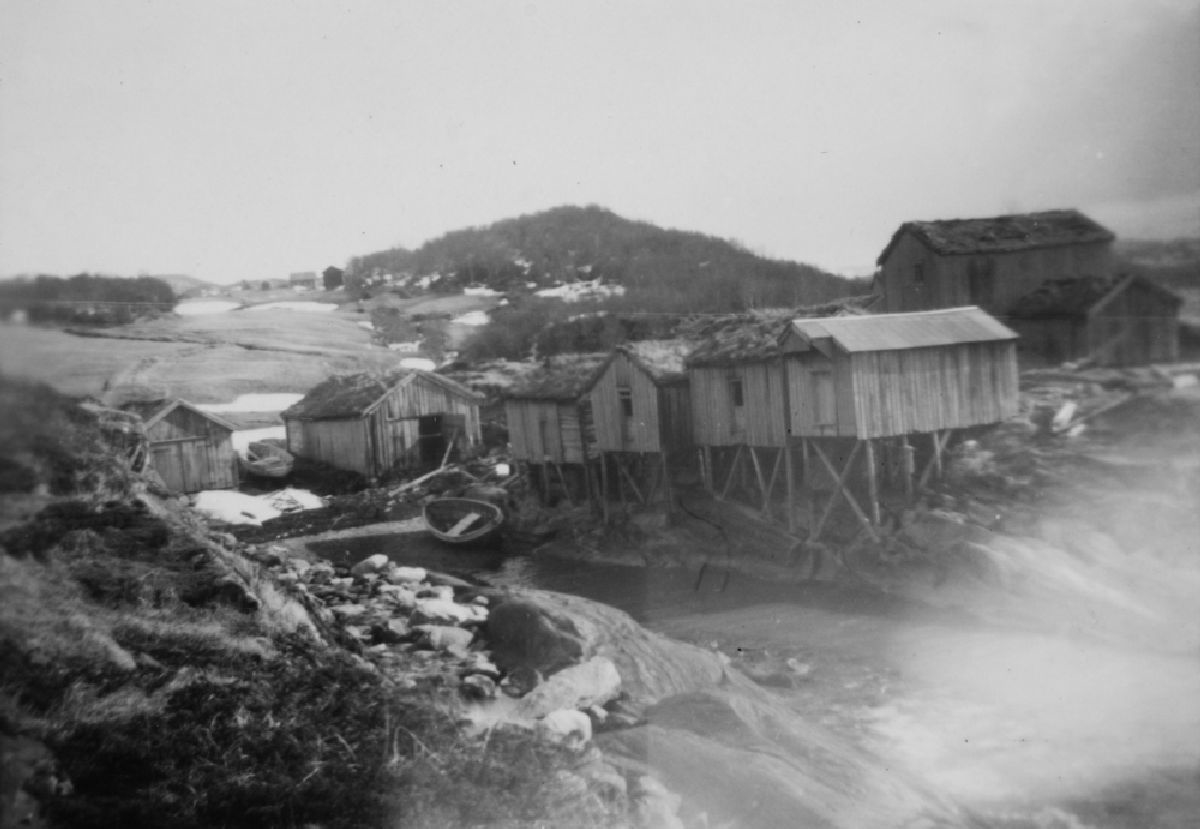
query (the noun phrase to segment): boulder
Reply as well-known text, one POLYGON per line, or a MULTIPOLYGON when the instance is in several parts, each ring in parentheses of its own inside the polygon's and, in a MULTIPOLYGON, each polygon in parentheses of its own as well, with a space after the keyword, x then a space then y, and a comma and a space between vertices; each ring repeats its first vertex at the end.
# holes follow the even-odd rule
POLYGON ((442 599, 430 598, 428 599, 417 599, 412 615, 413 623, 418 624, 462 624, 475 620, 474 608, 442 599))
POLYGON ((591 719, 581 711, 570 709, 561 709, 549 712, 539 721, 538 728, 539 734, 548 739, 568 745, 578 747, 590 741, 592 736, 591 719))
POLYGON ((418 598, 427 598, 438 599, 449 602, 453 602, 454 598, 454 592, 452 587, 445 585, 426 585, 421 586, 417 591, 418 598))
POLYGON ((464 696, 471 699, 484 700, 495 699, 497 687, 495 682, 490 678, 482 674, 472 674, 463 678, 461 682, 461 691, 464 696))
POLYGON ((901 535, 904 541, 923 551, 935 554, 945 552, 964 542, 970 542, 986 545, 992 540, 994 534, 985 528, 969 522, 960 514, 942 510, 912 512, 907 516, 901 535))
POLYGON ((388 571, 390 561, 386 555, 382 554, 374 554, 359 562, 352 567, 350 573, 355 576, 361 576, 369 574, 377 574, 388 571))
POLYGON ((390 569, 386 576, 388 581, 394 584, 418 584, 425 581, 427 573, 424 567, 415 567, 397 566, 390 569))
POLYGON ((378 591, 380 599, 395 607, 411 610, 416 607, 418 600, 416 594, 408 587, 403 585, 388 584, 380 586, 378 591))
POLYGON ((523 698, 518 705, 517 713, 534 719, 560 709, 585 709, 595 706, 601 706, 613 699, 620 693, 621 677, 612 661, 605 657, 594 657, 585 662, 559 671, 549 677, 523 698))
POLYGON ((398 644, 407 640, 411 634, 411 629, 407 620, 400 618, 391 618, 384 623, 372 626, 373 641, 387 645, 398 644))
POLYGON ((520 667, 546 676, 599 656, 615 665, 621 688, 639 703, 649 703, 667 696, 707 687, 722 680, 727 673, 719 655, 695 646, 672 641, 641 627, 624 612, 583 598, 545 591, 527 590, 517 598, 499 597, 484 628, 495 664, 512 676, 520 667))
POLYGON ((473 638, 472 632, 462 628, 433 625, 419 625, 414 628, 420 635, 423 642, 435 650, 465 656, 473 638))
POLYGON ((365 605, 358 603, 345 603, 332 606, 329 609, 338 619, 343 620, 361 617, 366 614, 368 609, 365 605))
POLYGON ((633 805, 636 825, 650 829, 685 829, 678 813, 683 800, 680 796, 671 792, 657 780, 648 776, 643 776, 637 779, 633 805))

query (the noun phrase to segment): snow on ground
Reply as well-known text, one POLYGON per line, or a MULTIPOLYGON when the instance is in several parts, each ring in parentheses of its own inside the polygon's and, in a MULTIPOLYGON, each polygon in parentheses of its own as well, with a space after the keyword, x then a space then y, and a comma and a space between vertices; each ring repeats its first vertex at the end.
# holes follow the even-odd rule
POLYGON ((625 288, 621 285, 604 285, 598 279, 560 285, 556 287, 535 291, 535 296, 561 299, 566 302, 574 302, 608 296, 619 296, 625 294, 625 288))
POLYGON ((248 450, 248 445, 252 442, 275 438, 280 439, 286 439, 286 429, 283 425, 256 429, 237 430, 232 433, 232 441, 234 449, 240 456, 245 457, 248 450))
POLYGON ((193 316, 224 313, 241 307, 240 303, 227 301, 190 301, 177 304, 174 312, 183 316, 193 316))
POLYGON ((276 310, 276 309, 326 313, 337 310, 338 304, 310 301, 279 301, 250 306, 247 310, 276 310))
POLYGON ((435 362, 431 359, 422 357, 405 357, 400 359, 399 364, 400 368, 421 370, 428 371, 434 371, 437 367, 435 362))
POLYGON ((294 393, 253 393, 239 395, 232 403, 212 404, 198 404, 196 408, 206 412, 219 413, 244 412, 280 412, 298 402, 303 398, 304 394, 294 393))
POLYGON ((324 507, 324 502, 322 498, 307 490, 292 488, 287 488, 261 496, 272 507, 282 512, 287 512, 297 510, 318 509, 324 507))
POLYGON ((470 326, 482 326, 488 324, 489 320, 489 316, 485 311, 475 310, 461 315, 452 319, 452 323, 470 326))
POLYGON ((279 517, 280 511, 271 506, 265 499, 239 492, 223 490, 219 491, 208 490, 197 493, 195 497, 195 509, 212 518, 234 524, 260 524, 265 520, 279 517))
POLYGON ((463 289, 463 296, 498 296, 502 292, 486 287, 467 287, 463 289))

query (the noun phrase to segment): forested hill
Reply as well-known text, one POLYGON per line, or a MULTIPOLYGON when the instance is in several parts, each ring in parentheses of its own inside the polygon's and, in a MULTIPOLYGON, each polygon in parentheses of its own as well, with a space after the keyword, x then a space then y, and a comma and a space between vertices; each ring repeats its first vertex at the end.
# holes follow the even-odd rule
POLYGON ((357 257, 349 263, 348 276, 361 279, 375 273, 409 274, 416 276, 442 275, 432 289, 452 290, 469 285, 484 285, 500 290, 513 290, 534 282, 541 287, 569 281, 601 279, 604 283, 623 285, 630 293, 653 306, 687 304, 690 310, 733 310, 750 307, 810 304, 864 291, 864 280, 849 280, 805 264, 761 258, 732 242, 698 233, 664 229, 649 223, 625 219, 604 208, 564 206, 479 227, 450 232, 411 251, 399 248, 357 257))

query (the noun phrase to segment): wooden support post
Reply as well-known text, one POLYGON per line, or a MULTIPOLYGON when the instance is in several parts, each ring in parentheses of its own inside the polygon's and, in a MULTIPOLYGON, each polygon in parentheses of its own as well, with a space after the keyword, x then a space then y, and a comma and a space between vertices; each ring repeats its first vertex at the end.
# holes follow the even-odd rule
POLYGON ((760 509, 761 514, 766 515, 769 504, 769 492, 757 454, 755 447, 748 447, 748 452, 752 462, 753 469, 762 498, 762 505, 760 509))
POLYGON ((725 484, 719 497, 720 500, 724 500, 727 495, 735 473, 739 465, 743 445, 738 444, 726 478, 725 484))
MULTIPOLYGON (((655 464, 655 468, 648 470, 645 475, 636 477, 642 477, 648 480, 648 485, 644 500, 647 504, 652 502, 662 482, 660 478, 661 469, 655 464)), ((648 455, 639 455, 640 465, 645 473, 648 463, 648 455)))
POLYGON ((855 458, 862 443, 857 440, 840 475, 821 449, 819 445, 814 444, 813 448, 819 458, 836 481, 837 488, 826 507, 815 530, 810 537, 813 541, 817 540, 822 529, 836 502, 838 495, 842 495, 850 506, 872 539, 878 543, 879 539, 874 527, 845 484, 855 458))
MULTIPOLYGON (((628 483, 634 494, 641 503, 646 503, 646 499, 637 485, 635 481, 624 464, 618 458, 616 463, 618 471, 628 483)), ((624 504, 624 500, 622 495, 622 504, 624 504)))
POLYGON ((575 501, 571 492, 570 486, 563 472, 561 464, 555 463, 554 468, 558 474, 559 480, 562 485, 569 504, 572 508, 575 506, 575 501))
POLYGON ((673 514, 673 492, 671 482, 667 451, 661 452, 661 461, 664 496, 666 503, 666 514, 669 522, 673 514))
POLYGON ((603 519, 606 526, 610 520, 609 493, 610 489, 608 479, 608 458, 607 453, 602 453, 600 457, 601 475, 601 499, 603 519))
POLYGON ((943 444, 941 434, 935 431, 933 435, 933 459, 935 474, 935 480, 941 480, 943 476, 943 471, 942 454, 943 444))
POLYGON ((787 508, 786 512, 788 532, 795 533, 795 493, 793 459, 793 446, 790 438, 785 439, 784 453, 786 485, 787 508))
POLYGON ((548 466, 548 462, 544 459, 540 466, 540 472, 539 476, 541 484, 542 503, 548 506, 550 499, 550 484, 548 466))
POLYGON ((901 473, 903 478, 903 482, 906 502, 911 502, 913 495, 913 479, 915 472, 915 452, 914 447, 910 444, 907 434, 901 438, 902 444, 901 473))
POLYGON ((710 493, 715 495, 715 475, 712 446, 704 446, 705 465, 707 476, 707 486, 710 493))
POLYGON ((873 524, 877 527, 881 524, 876 464, 876 456, 874 444, 874 440, 869 438, 865 441, 867 472, 868 495, 870 510, 870 516, 873 524))
POLYGON ((802 478, 807 484, 801 488, 806 492, 807 509, 806 528, 811 532, 813 530, 816 518, 815 490, 811 485, 813 481, 813 477, 811 473, 809 443, 808 438, 801 438, 802 458, 802 468, 801 472, 802 478))

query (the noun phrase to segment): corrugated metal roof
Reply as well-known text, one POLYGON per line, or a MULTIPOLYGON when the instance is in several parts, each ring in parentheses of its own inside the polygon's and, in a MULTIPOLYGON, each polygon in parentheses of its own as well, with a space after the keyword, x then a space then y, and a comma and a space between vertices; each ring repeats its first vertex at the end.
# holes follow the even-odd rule
POLYGON ((798 319, 791 322, 791 329, 808 340, 830 337, 843 350, 850 352, 897 350, 978 342, 1016 340, 1018 335, 976 306, 919 312, 877 315, 828 317, 815 319, 798 319))

